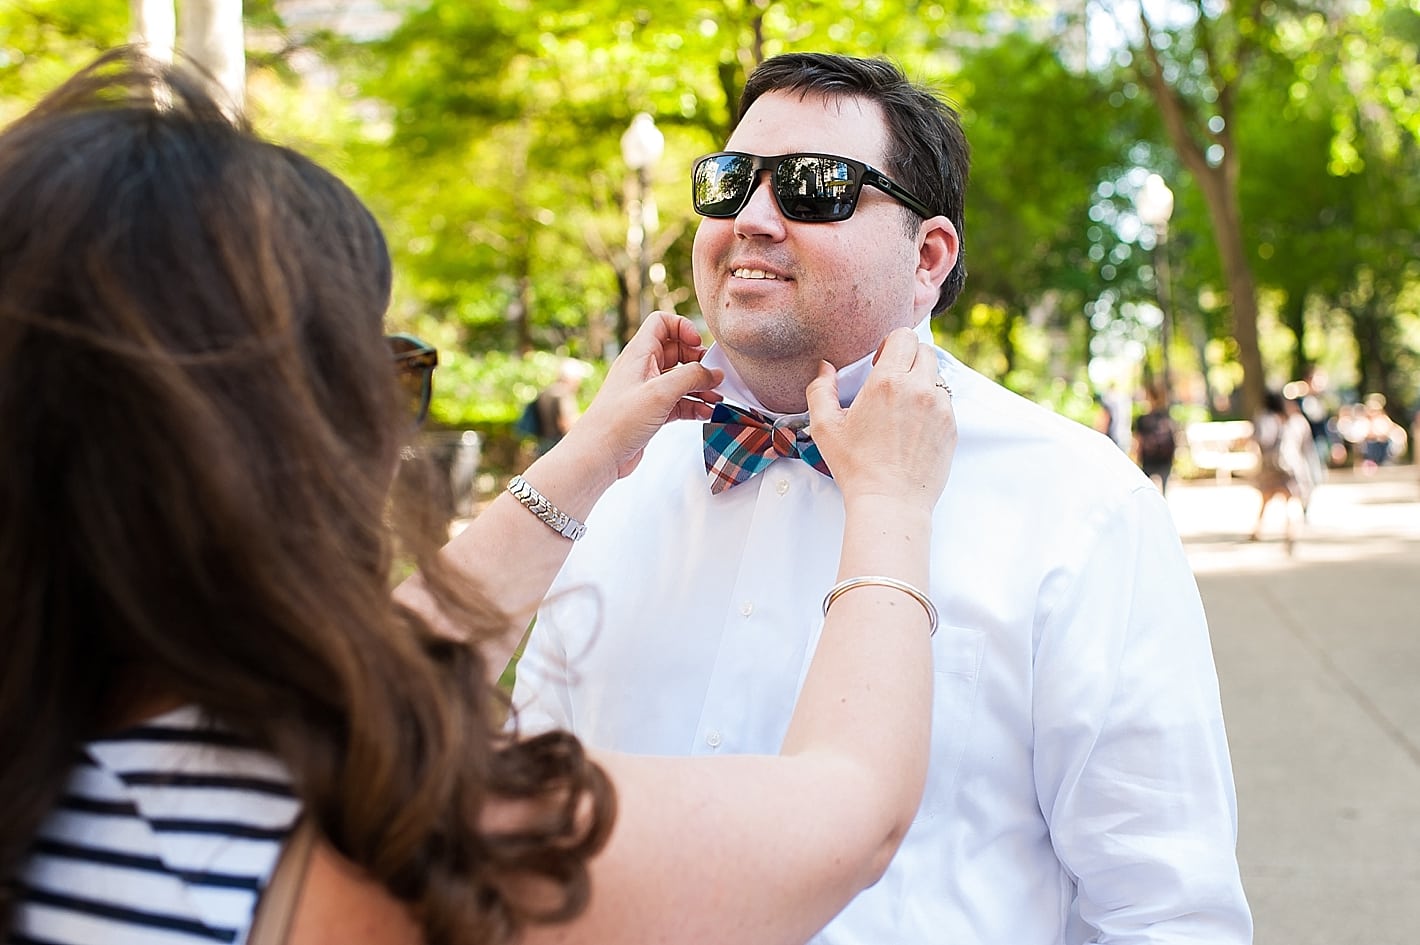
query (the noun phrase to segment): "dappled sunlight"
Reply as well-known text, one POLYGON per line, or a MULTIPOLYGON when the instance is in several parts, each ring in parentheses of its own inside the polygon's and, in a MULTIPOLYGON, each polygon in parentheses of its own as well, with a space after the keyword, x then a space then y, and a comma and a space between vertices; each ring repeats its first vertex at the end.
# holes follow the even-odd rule
POLYGON ((1304 522, 1297 505, 1288 510, 1293 518, 1293 541, 1288 545, 1282 506, 1275 502, 1262 520, 1261 541, 1248 540, 1259 513, 1259 493, 1244 482, 1189 482, 1170 487, 1169 504, 1195 573, 1276 572, 1314 564, 1357 562, 1404 554, 1420 554, 1420 470, 1413 466, 1387 467, 1368 477, 1346 470, 1333 471, 1328 481, 1317 488, 1304 522))
POLYGON ((1210 541, 1188 545, 1188 558, 1195 574, 1276 572, 1293 570, 1299 567, 1330 563, 1358 563, 1420 550, 1420 536, 1373 536, 1347 541, 1315 537, 1302 528, 1298 532, 1290 551, 1281 537, 1255 542, 1240 537, 1229 541, 1210 541))

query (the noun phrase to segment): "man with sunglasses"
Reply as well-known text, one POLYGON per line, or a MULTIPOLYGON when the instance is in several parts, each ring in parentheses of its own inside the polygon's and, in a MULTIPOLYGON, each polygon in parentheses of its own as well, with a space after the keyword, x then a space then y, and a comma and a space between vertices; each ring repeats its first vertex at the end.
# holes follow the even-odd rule
MULTIPOLYGON (((826 360, 837 368, 840 401, 851 402, 884 335, 906 325, 930 342, 929 318, 954 302, 964 282, 963 246, 967 145, 955 112, 885 61, 791 53, 768 60, 750 76, 727 148, 694 163, 691 195, 703 219, 694 243, 695 289, 715 344, 703 361, 726 374, 710 424, 671 424, 655 436, 636 470, 604 495, 545 604, 518 672, 514 701, 524 727, 565 726, 599 747, 659 755, 776 752, 823 621, 821 600, 833 581, 843 518, 840 496, 807 431, 805 388, 826 360)), ((960 436, 949 488, 935 508, 930 596, 942 624, 933 639, 935 686, 930 777, 919 815, 883 879, 857 899, 813 941, 821 945, 1073 945, 1090 942, 1245 944, 1252 936, 1236 860, 1236 804, 1216 678, 1202 606, 1165 502, 1127 457, 1100 435, 1018 398, 939 350, 940 385, 952 397, 960 436)), ((706 809, 733 832, 734 811, 706 809)))

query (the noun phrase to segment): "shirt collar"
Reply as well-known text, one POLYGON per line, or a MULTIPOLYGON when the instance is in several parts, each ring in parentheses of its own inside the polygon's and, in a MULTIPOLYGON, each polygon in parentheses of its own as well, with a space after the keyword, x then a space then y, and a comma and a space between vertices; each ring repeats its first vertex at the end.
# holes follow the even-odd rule
MULTIPOLYGON (((739 405, 753 408, 777 420, 808 420, 807 412, 796 414, 781 414, 767 410, 745 383, 731 364, 718 343, 712 343, 702 360, 703 366, 723 370, 724 379, 717 389, 726 400, 739 405)), ((838 371, 838 392, 841 406, 849 406, 865 382, 872 365, 872 352, 838 371)), ((929 317, 919 322, 915 329, 919 339, 928 344, 935 344, 931 331, 929 317)), ((939 370, 944 370, 949 362, 938 348, 939 370)))

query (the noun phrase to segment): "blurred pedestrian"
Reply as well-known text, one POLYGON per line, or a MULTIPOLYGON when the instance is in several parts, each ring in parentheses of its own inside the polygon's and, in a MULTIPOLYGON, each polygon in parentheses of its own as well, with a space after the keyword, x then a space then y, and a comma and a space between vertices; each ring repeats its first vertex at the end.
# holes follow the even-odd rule
POLYGON ((1258 514, 1250 539, 1260 541, 1264 516, 1269 505, 1280 498, 1283 509, 1285 543, 1290 550, 1294 541, 1292 503, 1296 500, 1304 520, 1307 516, 1313 487, 1312 466, 1305 451, 1313 449, 1310 426, 1295 401, 1290 401, 1275 391, 1267 391, 1264 400, 1264 410, 1254 419, 1254 441, 1258 454, 1258 464, 1251 481, 1259 493, 1260 503, 1258 514))
POLYGON ((1370 472, 1390 462, 1392 458, 1404 452, 1406 437, 1405 430, 1386 413, 1386 398, 1382 394, 1374 393, 1367 396, 1362 404, 1360 428, 1362 437, 1362 454, 1361 467, 1363 472, 1370 472))
POLYGON ((1160 385, 1148 388, 1148 409, 1134 421, 1134 457, 1142 471, 1153 480, 1162 493, 1166 494, 1168 481, 1173 467, 1177 445, 1178 427, 1170 415, 1167 393, 1160 385))
POLYGON ((591 364, 572 358, 563 358, 559 364, 557 377, 538 394, 535 402, 538 419, 537 455, 544 454, 560 441, 569 431, 581 414, 580 397, 585 382, 592 374, 591 364))
POLYGON ((1324 399, 1326 376, 1313 365, 1307 369, 1302 379, 1290 382, 1282 388, 1283 397, 1295 401, 1309 425, 1314 448, 1308 456, 1312 469, 1314 482, 1319 485, 1325 480, 1328 466, 1332 461, 1334 443, 1329 428, 1332 420, 1324 399))
POLYGON ((1093 408, 1090 424, 1093 430, 1110 437, 1113 424, 1113 413, 1101 394, 1095 393, 1092 398, 1093 408))
POLYGON ((1108 414, 1108 425, 1105 431, 1120 449, 1129 452, 1132 438, 1132 406, 1131 397, 1117 384, 1111 384, 1105 392, 1102 399, 1108 414))
POLYGON ((1410 429, 1410 455, 1412 464, 1420 467, 1420 401, 1417 402, 1411 416, 1410 429))

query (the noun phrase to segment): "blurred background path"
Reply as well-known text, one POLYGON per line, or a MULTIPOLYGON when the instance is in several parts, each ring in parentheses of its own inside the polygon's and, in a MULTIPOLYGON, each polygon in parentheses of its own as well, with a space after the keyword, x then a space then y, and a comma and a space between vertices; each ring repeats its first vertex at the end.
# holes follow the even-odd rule
POLYGON ((1260 542, 1247 541, 1259 507, 1257 493, 1246 484, 1205 481, 1170 483, 1169 502, 1192 562, 1210 619, 1239 797, 1239 857, 1256 924, 1256 945, 1417 945, 1420 941, 1420 468, 1388 465, 1367 475, 1336 469, 1315 493, 1307 523, 1298 527, 1290 555, 1281 537, 1280 509, 1270 509, 1260 542))

